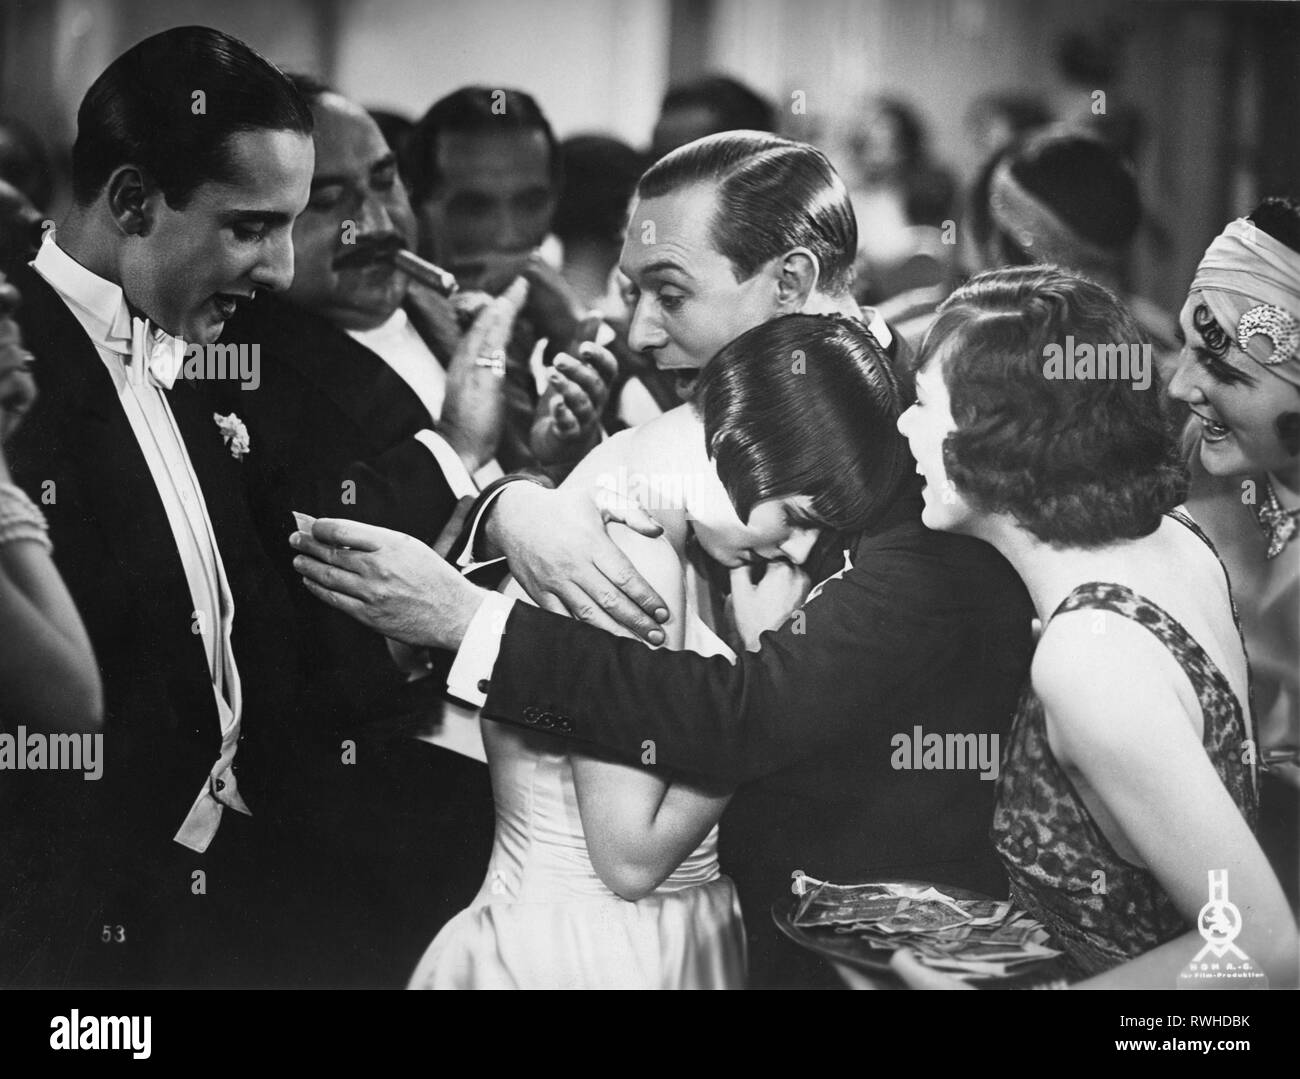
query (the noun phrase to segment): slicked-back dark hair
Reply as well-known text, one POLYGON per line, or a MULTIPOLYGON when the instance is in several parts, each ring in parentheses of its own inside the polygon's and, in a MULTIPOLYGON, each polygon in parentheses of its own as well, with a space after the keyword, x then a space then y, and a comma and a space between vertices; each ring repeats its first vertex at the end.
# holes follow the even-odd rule
POLYGON ((173 28, 143 40, 113 61, 89 88, 78 110, 78 131, 72 154, 73 195, 78 204, 88 205, 99 195, 115 169, 127 164, 137 165, 159 187, 170 206, 181 209, 201 183, 230 180, 229 139, 240 131, 285 130, 309 136, 314 126, 310 109, 284 74, 245 43, 218 30, 197 26, 173 28))
POLYGON ((656 198, 696 184, 716 185, 716 200, 711 230, 714 247, 731 261, 737 282, 749 279, 768 261, 796 247, 806 247, 817 257, 820 271, 819 289, 832 296, 849 292, 857 248, 857 225, 847 189, 825 154, 811 145, 760 132, 744 131, 711 135, 675 149, 653 164, 642 176, 635 192, 640 199, 656 198))
POLYGON ((411 189, 412 203, 421 203, 431 194, 441 180, 437 162, 437 144, 441 134, 451 132, 462 134, 487 134, 509 131, 537 130, 543 133, 548 147, 552 184, 558 190, 562 180, 562 166, 556 138, 549 122, 533 97, 522 90, 469 86, 457 90, 435 102, 416 124, 407 143, 404 174, 411 189))
POLYGON ((702 373, 693 402, 704 419, 706 442, 721 479, 742 521, 759 502, 797 495, 810 496, 813 515, 827 526, 846 533, 865 529, 893 503, 913 470, 913 460, 895 424, 905 404, 888 356, 863 324, 840 316, 792 314, 760 324, 723 347, 702 373))
POLYGON ((941 364, 955 427, 942 446, 945 468, 954 486, 984 513, 1008 513, 1039 540, 1057 546, 1089 548, 1148 535, 1157 529, 1163 514, 1184 500, 1188 481, 1153 363, 1151 385, 1138 390, 1126 379, 1053 379, 1043 369, 1048 345, 1068 346, 1067 337, 1092 346, 1144 344, 1143 334, 1125 306, 1103 286, 1054 266, 1025 266, 979 273, 944 301, 915 361, 918 369, 933 361, 941 364))

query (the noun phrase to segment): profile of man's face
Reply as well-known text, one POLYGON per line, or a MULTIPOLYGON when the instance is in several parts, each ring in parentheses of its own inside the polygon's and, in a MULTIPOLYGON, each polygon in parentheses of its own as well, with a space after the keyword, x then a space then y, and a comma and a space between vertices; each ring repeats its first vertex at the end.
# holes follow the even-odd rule
POLYGON ((165 331, 202 344, 215 342, 239 303, 261 289, 284 290, 293 279, 292 223, 307 202, 313 161, 312 139, 293 131, 261 129, 236 133, 227 139, 229 179, 201 182, 181 208, 171 207, 157 190, 146 196, 147 229, 125 240, 121 261, 121 285, 128 302, 165 331))
POLYGON ((419 222, 421 253, 453 272, 464 286, 474 287, 486 276, 504 278, 508 267, 522 262, 542 243, 550 229, 556 203, 550 149, 544 132, 538 129, 511 129, 498 132, 443 132, 435 143, 437 185, 416 211, 419 222))
POLYGON ((391 262, 392 251, 415 244, 415 222, 405 189, 398 176, 396 159, 372 118, 360 107, 337 94, 326 93, 313 102, 315 165, 307 207, 294 224, 293 239, 296 269, 288 301, 317 313, 344 329, 368 329, 382 324, 394 313, 406 295, 408 281, 391 262))
POLYGON ((745 281, 737 281, 732 262, 715 248, 712 227, 716 201, 714 184, 694 184, 655 198, 634 200, 620 260, 621 273, 627 278, 626 299, 630 314, 628 339, 631 347, 652 357, 659 369, 679 371, 679 389, 687 390, 695 375, 728 342, 779 313, 777 277, 765 267, 745 281))

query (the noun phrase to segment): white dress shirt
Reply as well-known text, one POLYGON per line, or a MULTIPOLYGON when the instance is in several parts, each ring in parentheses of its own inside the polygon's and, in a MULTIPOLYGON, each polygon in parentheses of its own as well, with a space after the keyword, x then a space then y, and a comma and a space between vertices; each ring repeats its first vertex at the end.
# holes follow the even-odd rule
MULTIPOLYGON (((239 794, 232 766, 237 749, 242 711, 242 691, 231 642, 235 606, 202 493, 163 388, 170 388, 184 355, 185 343, 153 327, 145 320, 132 317, 119 286, 92 273, 69 256, 50 238, 42 245, 32 266, 61 297, 85 330, 110 375, 118 399, 144 457, 166 513, 193 602, 194 620, 186 630, 200 634, 208 663, 222 735, 221 752, 173 840, 193 850, 205 851, 216 833, 225 806, 246 814, 251 813, 239 794)), ((221 438, 214 422, 212 437, 221 438)))
MULTIPOLYGON (((421 401, 434 425, 440 420, 446 393, 446 371, 411 323, 404 309, 399 307, 382 325, 368 330, 346 330, 349 336, 376 354, 402 379, 421 401)), ((505 474, 494 458, 471 476, 462 459, 442 436, 431 428, 418 432, 415 437, 433 454, 456 498, 474 497, 482 487, 505 474)))

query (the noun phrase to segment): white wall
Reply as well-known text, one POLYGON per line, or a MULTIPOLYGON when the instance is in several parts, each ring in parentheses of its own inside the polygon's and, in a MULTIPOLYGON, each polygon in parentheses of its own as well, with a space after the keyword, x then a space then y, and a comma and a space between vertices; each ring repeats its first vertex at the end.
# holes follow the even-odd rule
POLYGON ((638 146, 647 143, 665 86, 668 42, 668 0, 372 0, 354 0, 339 6, 335 80, 341 90, 369 106, 394 108, 418 118, 436 99, 465 84, 519 88, 533 94, 561 137, 581 131, 606 131, 638 146))

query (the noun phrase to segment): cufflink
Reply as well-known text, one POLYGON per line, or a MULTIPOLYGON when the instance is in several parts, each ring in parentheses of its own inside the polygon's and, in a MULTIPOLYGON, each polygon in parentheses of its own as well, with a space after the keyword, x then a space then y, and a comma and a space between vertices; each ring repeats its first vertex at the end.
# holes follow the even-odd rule
POLYGON ((485 694, 489 692, 490 682, 488 679, 480 679, 477 683, 477 691, 485 694))

